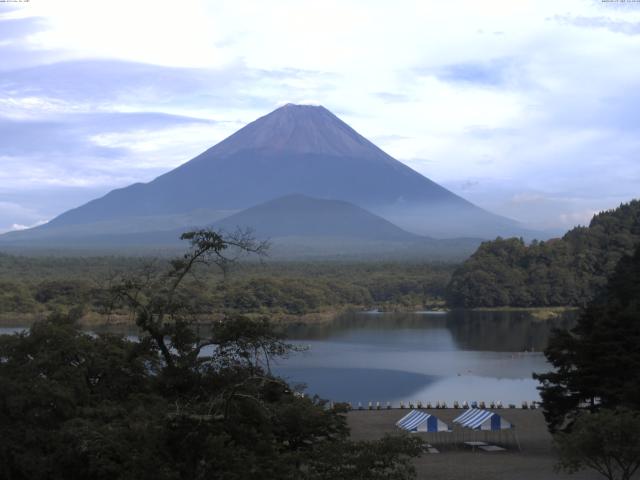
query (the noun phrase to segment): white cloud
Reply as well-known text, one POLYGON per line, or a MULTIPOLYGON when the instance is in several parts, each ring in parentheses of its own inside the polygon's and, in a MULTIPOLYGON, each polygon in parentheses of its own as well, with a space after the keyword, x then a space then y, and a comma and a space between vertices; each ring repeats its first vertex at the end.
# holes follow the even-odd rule
POLYGON ((45 220, 41 220, 29 225, 18 224, 16 223, 12 224, 9 230, 10 231, 15 231, 28 229, 36 227, 44 224, 48 222, 45 220))
POLYGON ((28 207, 11 201, 0 201, 0 233, 3 233, 7 231, 17 230, 39 225, 46 222, 38 218, 39 213, 28 207), (28 226, 14 221, 18 219, 22 219, 28 221, 28 226))

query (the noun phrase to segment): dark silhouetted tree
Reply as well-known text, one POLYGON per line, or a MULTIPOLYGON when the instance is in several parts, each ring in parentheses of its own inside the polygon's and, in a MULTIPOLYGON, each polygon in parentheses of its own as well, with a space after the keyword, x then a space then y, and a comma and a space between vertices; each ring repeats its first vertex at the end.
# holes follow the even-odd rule
MULTIPOLYGON (((415 477, 409 459, 419 453, 421 440, 410 438, 385 439, 378 442, 354 442, 349 439, 345 418, 339 408, 330 408, 320 399, 301 397, 270 371, 271 359, 289 354, 292 349, 266 318, 257 320, 234 315, 211 324, 204 334, 194 323, 202 309, 181 286, 187 277, 224 254, 229 242, 213 231, 199 231, 182 235, 192 245, 188 253, 170 263, 167 271, 147 267, 136 276, 113 281, 112 294, 131 308, 141 332, 136 341, 110 335, 93 335, 80 331, 71 316, 58 314, 20 334, 0 336, 0 478, 24 480, 123 479, 162 480, 220 478, 233 480, 250 479, 370 479, 382 478, 402 480, 415 477)), ((260 254, 261 246, 248 239, 237 247, 260 254)))
POLYGON ((558 433, 555 437, 555 442, 558 448, 560 458, 558 469, 573 473, 586 468, 593 469, 609 480, 630 480, 640 466, 640 412, 627 410, 612 410, 604 409, 594 413, 584 412, 578 416, 570 431, 558 433))
POLYGON ((622 258, 603 292, 589 304, 578 320, 577 326, 570 331, 558 331, 553 334, 545 353, 554 370, 547 373, 534 375, 542 384, 540 388, 545 416, 552 432, 570 426, 576 415, 584 408, 595 411, 601 408, 627 407, 636 410, 640 409, 640 323, 640 246, 632 256, 622 258))

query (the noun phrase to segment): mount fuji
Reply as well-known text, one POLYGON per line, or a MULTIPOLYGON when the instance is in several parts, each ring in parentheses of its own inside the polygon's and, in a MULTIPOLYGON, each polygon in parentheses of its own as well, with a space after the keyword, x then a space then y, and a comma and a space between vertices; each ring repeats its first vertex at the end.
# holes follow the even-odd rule
MULTIPOLYGON (((318 106, 288 104, 256 120, 191 160, 147 183, 138 183, 116 190, 62 214, 42 226, 0 236, 0 244, 64 243, 64 238, 74 238, 74 244, 101 236, 139 235, 146 232, 169 231, 182 228, 215 224, 244 210, 283 197, 299 195, 316 199, 346 202, 377 216, 410 234, 443 239, 458 237, 489 238, 527 234, 517 222, 488 212, 446 189, 387 154, 325 108, 318 106)), ((295 225, 283 218, 280 223, 287 223, 287 234, 295 234, 295 225)), ((279 219, 270 217, 273 223, 270 231, 277 234, 279 219)))

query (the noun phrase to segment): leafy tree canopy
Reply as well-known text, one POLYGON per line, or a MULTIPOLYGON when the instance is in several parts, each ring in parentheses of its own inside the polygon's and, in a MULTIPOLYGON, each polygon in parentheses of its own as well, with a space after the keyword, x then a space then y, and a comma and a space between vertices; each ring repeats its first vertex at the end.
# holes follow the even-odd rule
POLYGON ((533 241, 529 246, 521 239, 499 239, 483 243, 474 254, 455 271, 447 289, 448 302, 457 307, 489 307, 510 306, 527 307, 550 306, 582 306, 602 288, 621 257, 631 254, 640 241, 640 200, 636 200, 594 216, 588 227, 575 227, 561 238, 543 242, 533 241))
MULTIPOLYGON (((77 329, 75 316, 56 314, 21 334, 0 336, 0 478, 15 479, 197 479, 211 478, 238 479, 409 479, 415 475, 409 459, 420 452, 420 440, 408 437, 389 437, 377 442, 354 442, 349 439, 345 419, 339 408, 330 409, 322 400, 302 397, 270 372, 270 359, 288 354, 292 349, 265 318, 254 321, 238 315, 213 324, 205 337, 190 326, 190 314, 195 306, 180 288, 185 278, 193 273, 196 265, 220 260, 229 241, 208 230, 185 235, 192 248, 163 274, 151 269, 113 283, 110 295, 128 304, 142 332, 136 341, 115 336, 86 334, 77 329)), ((248 237, 234 245, 246 251, 261 251, 248 237)))
POLYGON ((559 469, 572 473, 576 472, 586 467, 596 471, 609 480, 629 480, 640 467, 640 412, 627 410, 602 410, 596 413, 583 413, 577 419, 570 432, 564 432, 556 435, 555 440, 560 456, 559 469))

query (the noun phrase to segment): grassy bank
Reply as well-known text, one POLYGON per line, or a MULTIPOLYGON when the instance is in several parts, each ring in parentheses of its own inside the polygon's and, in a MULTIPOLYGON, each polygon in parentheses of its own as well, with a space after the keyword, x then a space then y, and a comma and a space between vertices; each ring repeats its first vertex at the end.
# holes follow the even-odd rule
MULTIPOLYGON (((474 451, 462 445, 441 446, 428 434, 423 434, 426 440, 441 450, 440 454, 424 454, 415 460, 419 480, 558 480, 562 479, 589 480, 602 478, 590 472, 584 471, 571 476, 553 472, 556 459, 551 436, 548 432, 541 410, 502 409, 498 411, 506 419, 515 425, 521 451, 517 447, 507 436, 502 437, 508 440, 503 444, 508 450, 494 453, 474 451)), ((347 414, 348 424, 355 439, 368 440, 378 439, 387 434, 400 434, 394 423, 407 414, 408 410, 395 409, 375 411, 352 411, 347 414)), ((450 425, 453 419, 460 414, 461 410, 450 409, 426 410, 450 425)), ((489 437, 489 443, 498 444, 497 437, 489 437)), ((447 434, 439 434, 441 438, 447 434)))
MULTIPOLYGON (((321 325, 331 323, 337 316, 350 312, 362 312, 375 310, 381 313, 413 313, 427 310, 448 312, 446 304, 442 302, 425 305, 415 305, 409 306, 393 304, 375 308, 370 305, 352 304, 337 306, 326 306, 316 311, 298 314, 292 314, 279 311, 253 311, 217 313, 200 315, 196 321, 204 324, 223 319, 229 314, 240 313, 251 318, 256 318, 267 315, 273 323, 284 325, 321 325)), ((530 314, 533 319, 542 322, 559 318, 565 313, 579 310, 575 307, 559 307, 517 308, 503 307, 501 308, 486 308, 470 309, 470 311, 489 312, 522 312, 530 314)), ((89 311, 83 314, 79 321, 80 326, 87 327, 114 325, 126 326, 135 324, 135 319, 124 311, 107 314, 89 311)), ((5 312, 0 313, 0 326, 19 326, 30 325, 36 321, 44 319, 51 312, 44 309, 36 313, 27 313, 5 312)), ((60 307, 64 311, 66 307, 60 307)))
POLYGON ((555 307, 484 307, 474 308, 470 310, 476 311, 499 312, 525 312, 530 313, 533 318, 537 320, 548 320, 557 318, 570 311, 578 311, 579 307, 567 306, 559 306, 555 307))

